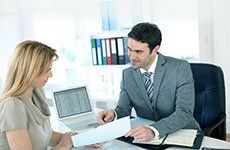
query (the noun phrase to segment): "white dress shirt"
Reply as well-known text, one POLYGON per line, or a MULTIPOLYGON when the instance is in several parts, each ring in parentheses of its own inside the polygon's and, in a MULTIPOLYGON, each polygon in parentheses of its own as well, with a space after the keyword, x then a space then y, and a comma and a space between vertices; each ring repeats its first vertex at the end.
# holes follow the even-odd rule
MULTIPOLYGON (((150 78, 151 82, 155 81, 154 80, 155 69, 157 64, 158 58, 158 54, 157 54, 153 63, 148 70, 144 70, 143 68, 140 68, 141 73, 143 76, 143 73, 149 71, 147 72, 152 72, 152 74, 150 78)), ((159 139, 159 131, 155 128, 151 126, 145 126, 148 127, 154 131, 155 135, 154 139, 159 139)))

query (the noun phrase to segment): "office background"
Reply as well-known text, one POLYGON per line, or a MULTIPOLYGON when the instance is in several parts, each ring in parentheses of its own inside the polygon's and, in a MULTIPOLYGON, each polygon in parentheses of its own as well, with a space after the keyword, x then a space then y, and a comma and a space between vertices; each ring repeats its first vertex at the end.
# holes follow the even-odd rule
POLYGON ((134 25, 139 22, 152 22, 157 24, 162 31, 163 37, 162 45, 160 50, 163 54, 173 56, 179 58, 186 59, 190 62, 205 62, 214 64, 220 66, 223 70, 225 77, 226 95, 227 124, 227 133, 230 133, 230 106, 228 105, 230 102, 230 69, 229 65, 230 61, 229 57, 230 41, 230 0, 128 0, 70 0, 66 1, 62 0, 0 0, 0 92, 5 79, 8 59, 12 51, 19 42, 29 39, 43 42, 57 49, 59 54, 60 58, 53 66, 54 77, 50 79, 45 88, 49 98, 49 93, 51 89, 67 86, 72 86, 80 84, 88 84, 91 97, 98 102, 99 105, 106 104, 106 107, 113 107, 117 102, 121 77, 121 70, 130 65, 113 65, 93 66, 92 62, 90 38, 95 35, 102 33, 113 32, 128 31, 134 25))

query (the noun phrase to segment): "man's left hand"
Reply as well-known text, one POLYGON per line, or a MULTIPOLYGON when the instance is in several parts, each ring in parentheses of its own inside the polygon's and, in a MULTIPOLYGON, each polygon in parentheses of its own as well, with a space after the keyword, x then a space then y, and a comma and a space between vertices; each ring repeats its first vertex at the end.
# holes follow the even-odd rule
POLYGON ((155 134, 153 130, 147 127, 142 125, 139 125, 137 126, 126 133, 125 136, 126 137, 131 136, 129 137, 134 137, 135 140, 139 142, 146 142, 152 140, 155 136, 155 134))

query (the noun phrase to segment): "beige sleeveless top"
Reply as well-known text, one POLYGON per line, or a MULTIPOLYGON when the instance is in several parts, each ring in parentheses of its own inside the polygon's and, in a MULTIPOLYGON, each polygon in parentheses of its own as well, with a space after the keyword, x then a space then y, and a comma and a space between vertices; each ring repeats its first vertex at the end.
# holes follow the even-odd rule
POLYGON ((43 150, 47 149, 52 133, 51 126, 49 120, 50 116, 50 112, 47 103, 45 102, 45 98, 44 91, 41 89, 34 89, 32 97, 33 101, 33 102, 26 97, 22 95, 23 96, 13 97, 9 97, 0 102, 0 149, 3 150, 8 150, 9 148, 7 141, 5 132, 10 131, 22 129, 27 129, 29 133, 32 144, 32 146, 33 150, 43 150))

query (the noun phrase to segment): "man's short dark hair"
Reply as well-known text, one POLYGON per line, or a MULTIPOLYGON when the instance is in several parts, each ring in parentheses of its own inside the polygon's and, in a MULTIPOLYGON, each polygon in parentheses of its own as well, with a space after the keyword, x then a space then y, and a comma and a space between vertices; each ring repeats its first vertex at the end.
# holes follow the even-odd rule
POLYGON ((146 43, 147 43, 150 50, 150 52, 158 45, 160 46, 162 40, 161 33, 160 29, 157 26, 157 25, 149 23, 140 23, 136 25, 132 28, 132 30, 128 33, 128 37, 133 39, 139 42, 146 43))

